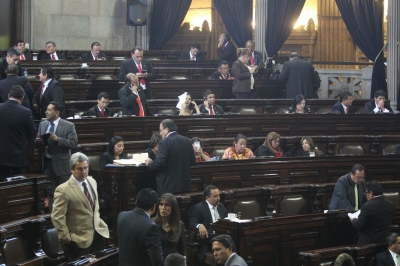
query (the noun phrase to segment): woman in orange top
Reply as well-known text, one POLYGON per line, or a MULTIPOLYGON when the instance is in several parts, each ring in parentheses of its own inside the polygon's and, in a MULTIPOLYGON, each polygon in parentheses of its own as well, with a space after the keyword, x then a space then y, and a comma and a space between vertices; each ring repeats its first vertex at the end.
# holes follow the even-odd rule
POLYGON ((255 158, 255 156, 252 151, 248 148, 246 147, 247 143, 247 137, 241 134, 238 134, 234 141, 233 146, 226 149, 222 157, 223 158, 238 160, 244 159, 255 158))

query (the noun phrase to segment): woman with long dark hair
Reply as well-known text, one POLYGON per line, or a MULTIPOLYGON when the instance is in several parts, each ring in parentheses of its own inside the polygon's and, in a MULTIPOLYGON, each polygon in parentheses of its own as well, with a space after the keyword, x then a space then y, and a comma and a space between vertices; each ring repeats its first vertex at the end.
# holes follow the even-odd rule
POLYGON ((107 149, 105 153, 101 154, 99 161, 99 168, 101 169, 105 169, 106 164, 112 164, 114 160, 121 159, 126 159, 126 156, 124 152, 124 145, 123 138, 120 136, 114 136, 110 141, 107 147, 107 149))

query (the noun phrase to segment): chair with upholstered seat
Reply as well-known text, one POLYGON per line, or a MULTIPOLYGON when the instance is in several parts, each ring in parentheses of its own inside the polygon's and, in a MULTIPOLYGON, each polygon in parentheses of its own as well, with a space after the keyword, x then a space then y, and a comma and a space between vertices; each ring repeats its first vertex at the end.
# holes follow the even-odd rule
POLYGON ((341 146, 339 150, 339 155, 349 155, 358 156, 362 156, 366 155, 366 152, 363 146, 358 144, 345 144, 341 146))

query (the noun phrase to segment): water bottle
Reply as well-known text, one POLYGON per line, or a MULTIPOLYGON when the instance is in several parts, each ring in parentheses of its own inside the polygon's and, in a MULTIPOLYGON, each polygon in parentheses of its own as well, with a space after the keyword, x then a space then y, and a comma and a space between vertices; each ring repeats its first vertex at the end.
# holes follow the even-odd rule
POLYGON ((25 72, 23 72, 25 77, 28 77, 28 72, 26 68, 24 71, 25 72))

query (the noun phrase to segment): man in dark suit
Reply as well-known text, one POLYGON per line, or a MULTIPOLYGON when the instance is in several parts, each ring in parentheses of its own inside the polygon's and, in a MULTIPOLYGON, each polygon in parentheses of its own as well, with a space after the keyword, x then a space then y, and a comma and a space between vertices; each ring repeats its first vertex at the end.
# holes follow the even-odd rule
POLYGON ((156 225, 150 217, 155 211, 158 198, 157 193, 153 190, 149 188, 146 188, 139 191, 136 200, 136 209, 119 213, 117 220, 119 252, 119 266, 129 266, 133 265, 138 266, 163 266, 164 264, 160 235, 158 225, 156 225))
POLYGON ((54 101, 58 102, 61 107, 61 111, 60 116, 62 118, 66 118, 65 106, 64 97, 64 93, 60 83, 54 79, 54 74, 53 69, 49 66, 43 66, 39 75, 40 80, 42 83, 37 92, 34 96, 32 100, 33 109, 38 112, 37 115, 37 119, 46 118, 46 111, 48 106, 50 102, 54 101))
POLYGON ((182 52, 180 55, 180 56, 179 60, 194 61, 202 61, 206 60, 205 56, 204 55, 201 51, 201 47, 200 44, 196 43, 194 43, 189 51, 182 52))
POLYGON ((41 53, 38 59, 39 60, 64 60, 66 59, 64 54, 62 53, 57 53, 56 49, 57 50, 55 42, 51 41, 48 41, 46 44, 46 53, 41 53))
POLYGON ((23 40, 19 39, 21 40, 16 40, 13 45, 19 49, 21 53, 20 58, 21 61, 28 60, 33 60, 33 56, 32 53, 26 51, 25 44, 24 40, 23 40))
POLYGON ((232 67, 233 62, 237 60, 236 49, 236 47, 230 42, 231 36, 227 33, 221 33, 219 37, 217 52, 218 55, 220 60, 226 60, 228 63, 229 67, 232 67))
POLYGON ((133 115, 141 117, 146 116, 152 116, 153 114, 147 104, 146 97, 144 92, 142 88, 139 84, 139 80, 137 76, 132 73, 128 73, 126 77, 127 83, 119 90, 118 94, 120 102, 122 109, 122 115, 133 115))
POLYGON ((97 99, 97 105, 96 105, 88 110, 86 115, 88 116, 105 117, 112 117, 113 115, 113 111, 112 109, 107 107, 109 103, 109 97, 108 93, 104 92, 102 92, 98 94, 97 99))
POLYGON ((28 151, 28 140, 33 140, 35 129, 31 111, 21 106, 25 93, 21 86, 16 85, 11 88, 8 95, 8 100, 4 103, 0 104, 0 138, 3 142, 0 146, 0 180, 5 182, 4 178, 16 175, 27 173, 27 169, 29 164, 28 151))
POLYGON ((211 250, 210 240, 215 234, 212 229, 210 225, 219 219, 227 217, 228 212, 222 203, 220 203, 220 194, 219 190, 216 186, 212 185, 208 185, 204 190, 205 200, 193 206, 189 213, 189 230, 198 230, 201 239, 199 244, 200 244, 198 255, 200 260, 204 259, 206 252, 211 250))
POLYGON ((141 47, 135 46, 131 51, 132 58, 127 60, 123 61, 120 68, 119 77, 119 81, 125 82, 126 76, 128 73, 132 73, 136 75, 139 79, 140 85, 143 89, 145 91, 146 99, 151 99, 151 94, 150 81, 154 79, 153 70, 151 62, 147 60, 143 59, 143 50, 141 47))
POLYGON ((366 196, 368 200, 361 208, 361 212, 357 218, 351 218, 352 226, 359 231, 359 237, 358 244, 362 245, 377 242, 383 242, 390 234, 390 228, 395 212, 395 208, 393 202, 384 199, 382 195, 383 191, 381 184, 375 181, 370 181, 366 186, 366 196))
POLYGON ((391 233, 386 239, 386 243, 388 244, 388 249, 383 252, 377 254, 375 258, 375 262, 376 262, 375 266, 395 266, 399 265, 400 243, 400 239, 399 234, 395 233, 391 233))
POLYGON ((215 260, 216 261, 218 265, 231 266, 247 266, 247 264, 242 257, 235 253, 236 249, 236 247, 233 240, 229 235, 224 234, 215 237, 211 240, 212 244, 212 249, 214 254, 215 260))
POLYGON ((19 76, 23 76, 23 74, 21 64, 19 58, 20 54, 21 54, 18 48, 14 47, 12 47, 7 50, 7 54, 6 57, 1 58, 0 61, 0 80, 4 79, 7 77, 6 70, 8 66, 14 64, 18 66, 18 70, 19 76))
POLYGON ((87 156, 79 152, 72 154, 69 164, 71 176, 66 182, 58 186, 55 192, 53 210, 51 214, 51 219, 55 229, 57 230, 58 238, 65 255, 69 261, 73 261, 82 256, 91 254, 104 248, 105 244, 105 238, 109 238, 109 231, 105 222, 100 218, 97 185, 95 179, 88 175, 89 171, 89 160, 87 156))
POLYGON ((352 105, 353 99, 354 101, 353 97, 351 93, 347 91, 343 91, 340 95, 340 98, 338 102, 334 104, 331 111, 332 113, 341 114, 346 114, 355 113, 356 111, 355 109, 352 105))
POLYGON ((235 79, 232 77, 234 77, 233 73, 230 71, 229 66, 227 61, 223 60, 221 61, 220 61, 218 66, 218 70, 212 73, 211 75, 211 79, 214 80, 228 80, 235 79))
POLYGON ((156 180, 157 192, 160 196, 165 193, 172 193, 191 192, 191 186, 190 167, 196 163, 191 141, 186 137, 180 135, 176 132, 177 128, 173 120, 169 119, 166 119, 161 122, 159 127, 160 133, 163 139, 158 145, 158 151, 156 159, 153 161, 148 158, 145 162, 149 170, 156 172, 156 180))
POLYGON ((366 202, 365 192, 364 167, 359 164, 355 164, 349 173, 339 178, 336 183, 331 201, 329 206, 329 210, 333 210, 344 209, 350 211, 356 211, 360 209, 362 205, 366 202))
POLYGON ((106 56, 105 54, 101 52, 101 46, 99 42, 93 42, 91 45, 91 51, 90 51, 87 53, 81 55, 81 60, 85 61, 100 60, 106 60, 106 56))
POLYGON ((7 74, 7 78, 0 81, 0 97, 2 98, 2 102, 6 102, 8 98, 8 94, 10 90, 14 85, 18 85, 22 87, 24 89, 25 95, 22 105, 23 106, 29 109, 31 109, 31 102, 34 92, 34 91, 31 85, 26 77, 19 77, 18 74, 18 69, 17 65, 11 64, 13 65, 8 65, 6 72, 7 74))
POLYGON ((314 66, 309 62, 301 59, 297 53, 291 53, 289 56, 289 61, 284 63, 282 71, 279 76, 280 80, 286 80, 287 99, 293 99, 296 95, 301 94, 308 98, 315 98, 315 93, 313 88, 314 66))
POLYGON ((248 40, 246 43, 246 47, 250 52, 250 54, 248 64, 249 66, 256 65, 260 67, 263 67, 264 63, 263 61, 263 57, 261 52, 255 51, 255 42, 252 40, 248 40))
POLYGON ((52 210, 52 200, 54 196, 55 188, 69 179, 71 173, 69 164, 71 149, 77 148, 78 140, 74 124, 60 118, 61 106, 58 102, 51 101, 49 104, 46 111, 46 116, 47 120, 41 122, 39 125, 36 141, 39 145, 44 144, 43 163, 44 161, 44 174, 48 175, 52 183, 51 185, 47 187, 47 191, 49 200, 49 209, 52 210))
POLYGON ((215 115, 224 114, 224 110, 223 107, 216 104, 215 103, 215 93, 214 93, 210 90, 206 90, 203 94, 204 104, 202 104, 198 106, 201 113, 203 113, 211 115, 215 115))
POLYGON ((374 93, 374 100, 365 104, 365 112, 366 114, 385 113, 393 113, 393 111, 391 107, 390 108, 390 104, 385 102, 386 98, 386 94, 383 90, 379 90, 374 93))

